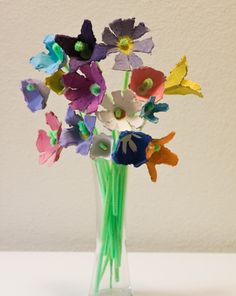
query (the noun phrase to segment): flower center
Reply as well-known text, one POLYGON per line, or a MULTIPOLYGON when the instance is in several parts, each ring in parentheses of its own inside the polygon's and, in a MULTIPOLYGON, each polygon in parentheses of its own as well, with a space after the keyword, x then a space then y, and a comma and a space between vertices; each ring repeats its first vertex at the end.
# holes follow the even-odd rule
POLYGON ((156 152, 160 151, 161 147, 159 144, 155 144, 157 145, 154 145, 154 151, 156 152))
POLYGON ((88 129, 83 121, 79 121, 81 122, 78 122, 78 127, 80 131, 82 139, 85 140, 89 138, 90 134, 88 129))
POLYGON ((118 39, 117 46, 120 52, 124 53, 124 54, 128 55, 132 52, 133 46, 133 40, 128 36, 122 36, 118 39))
POLYGON ((57 57, 59 61, 63 62, 64 58, 64 53, 61 47, 56 43, 54 43, 52 47, 53 52, 54 52, 57 57))
POLYGON ((153 112, 153 111, 155 108, 155 104, 151 102, 147 102, 149 103, 146 103, 145 109, 145 113, 148 114, 154 113, 153 112))
POLYGON ((108 145, 103 142, 100 142, 98 145, 99 148, 103 151, 107 151, 108 149, 108 145))
POLYGON ((55 146, 57 142, 57 132, 59 131, 55 130, 50 130, 47 134, 50 138, 50 142, 51 146, 55 146))
POLYGON ((98 96, 99 95, 101 90, 100 86, 96 83, 95 83, 91 85, 89 89, 92 95, 93 94, 94 96, 98 96))
POLYGON ((153 80, 150 78, 146 78, 138 88, 138 92, 140 95, 144 95, 148 93, 147 92, 151 89, 152 89, 153 85, 153 80))
POLYGON ((115 107, 114 114, 115 118, 118 120, 122 119, 126 116, 126 112, 122 109, 118 107, 116 109, 115 107))
POLYGON ((82 58, 86 60, 90 58, 92 53, 91 49, 89 48, 88 44, 82 41, 77 41, 74 45, 74 50, 79 53, 82 58))
POLYGON ((34 84, 30 83, 29 84, 28 83, 26 87, 27 91, 31 91, 29 92, 36 90, 36 86, 34 84))

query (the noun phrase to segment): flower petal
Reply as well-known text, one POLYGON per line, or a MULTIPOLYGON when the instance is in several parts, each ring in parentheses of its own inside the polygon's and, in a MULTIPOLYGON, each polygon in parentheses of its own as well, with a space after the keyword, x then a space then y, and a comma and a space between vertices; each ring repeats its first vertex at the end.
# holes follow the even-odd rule
POLYGON ((142 59, 135 54, 133 52, 132 54, 128 56, 128 57, 130 64, 134 70, 135 69, 141 67, 143 64, 142 59))
POLYGON ((148 38, 140 41, 135 41, 134 44, 133 51, 136 52, 151 53, 152 49, 154 48, 154 44, 152 40, 152 38, 148 38))
POLYGON ((115 56, 115 63, 113 67, 114 70, 119 70, 126 71, 130 70, 130 64, 128 58, 128 56, 121 53, 119 53, 119 54, 115 56))
POLYGON ((72 127, 74 128, 70 128, 62 130, 61 136, 60 139, 60 145, 65 148, 66 148, 72 145, 77 145, 83 141, 81 138, 80 133, 78 128, 72 127))
POLYGON ((102 104, 101 102, 102 107, 109 111, 113 111, 114 108, 112 107, 114 106, 112 102, 110 97, 106 94, 103 99, 102 104))
POLYGON ((96 120, 96 116, 93 116, 85 115, 84 120, 84 122, 90 133, 92 133, 95 126, 96 120))
POLYGON ((52 74, 51 76, 47 77, 46 76, 45 82, 46 86, 47 86, 53 91, 59 95, 63 93, 64 89, 64 85, 62 81, 62 78, 65 73, 60 69, 59 70, 52 74))
POLYGON ((105 28, 102 35, 102 39, 104 43, 110 45, 114 45, 116 46, 118 38, 112 33, 108 27, 105 27, 105 28))
POLYGON ((96 115, 98 119, 99 120, 103 123, 109 122, 115 118, 114 115, 114 113, 110 111, 99 111, 95 113, 97 114, 96 115))
POLYGON ((90 84, 86 79, 85 77, 81 75, 76 72, 69 72, 63 76, 63 82, 66 88, 78 89, 79 88, 88 88, 90 84))
POLYGON ((58 130, 60 128, 61 124, 58 119, 56 115, 51 111, 52 112, 49 112, 45 114, 46 118, 46 124, 48 124, 50 126, 51 130, 58 130))
POLYGON ((65 119, 66 123, 71 126, 76 126, 79 121, 83 121, 83 118, 74 112, 70 106, 67 110, 67 111, 65 119))
POLYGON ((78 37, 78 39, 82 39, 83 41, 87 43, 91 46, 93 47, 95 45, 96 41, 96 39, 93 33, 92 25, 91 21, 86 19, 86 21, 85 19, 81 28, 81 33, 78 37))
POLYGON ((90 147, 92 143, 92 137, 91 137, 86 141, 84 141, 78 144, 78 146, 76 148, 76 153, 80 153, 80 154, 85 156, 89 153, 90 147))
POLYGON ((140 22, 136 27, 135 25, 133 32, 132 37, 134 40, 139 38, 143 36, 145 33, 149 32, 149 30, 145 25, 143 22, 140 22))
POLYGON ((121 18, 115 20, 111 23, 109 25, 111 29, 118 38, 121 35, 126 35, 131 36, 133 30, 135 19, 136 18, 126 19, 122 20, 121 18))
POLYGON ((38 136, 36 142, 36 146, 39 152, 43 152, 48 151, 50 150, 52 146, 50 144, 50 138, 47 134, 46 131, 42 130, 39 130, 38 132, 38 136))

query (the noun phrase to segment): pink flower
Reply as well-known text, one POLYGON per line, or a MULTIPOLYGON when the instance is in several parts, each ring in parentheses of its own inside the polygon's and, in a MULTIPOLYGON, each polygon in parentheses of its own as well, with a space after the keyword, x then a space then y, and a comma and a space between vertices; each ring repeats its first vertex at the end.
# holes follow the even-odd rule
POLYGON ((39 164, 43 164, 47 162, 50 166, 51 165, 59 159, 60 155, 61 152, 63 148, 59 143, 59 139, 61 134, 62 128, 62 123, 60 123, 57 117, 53 112, 49 112, 45 114, 46 120, 46 124, 48 124, 49 125, 51 130, 48 132, 39 129, 38 136, 36 143, 37 148, 40 154, 39 157, 39 164))

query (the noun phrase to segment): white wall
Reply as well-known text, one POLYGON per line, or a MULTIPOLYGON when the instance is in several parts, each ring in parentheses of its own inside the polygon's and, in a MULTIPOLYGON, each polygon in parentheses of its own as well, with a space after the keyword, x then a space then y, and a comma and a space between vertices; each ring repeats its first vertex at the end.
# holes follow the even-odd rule
MULTIPOLYGON (((159 180, 157 184, 150 183, 145 166, 139 169, 130 168, 127 214, 127 230, 129 250, 185 251, 236 251, 236 190, 235 173, 236 159, 235 155, 236 103, 235 91, 236 81, 236 35, 236 0, 217 1, 213 0, 150 1, 146 0, 112 1, 98 0, 86 1, 71 0, 65 1, 27 0, 12 1, 0 0, 0 23, 1 76, 0 83, 0 134, 1 138, 0 153, 0 250, 85 250, 94 246, 95 228, 95 208, 92 169, 89 159, 80 157, 74 153, 74 149, 64 151, 60 161, 52 168, 38 166, 35 144, 38 129, 45 127, 43 113, 32 114, 26 107, 19 89, 19 80, 30 77, 44 77, 43 73, 36 73, 27 62, 28 58, 42 49, 42 40, 45 34, 50 33, 78 34, 83 18, 90 18, 93 22, 96 35, 100 41, 103 27, 115 18, 136 16, 137 21, 144 21, 150 28, 156 46, 152 56, 143 56, 145 64, 161 69, 167 74, 183 54, 187 55, 190 64, 189 77, 201 83, 205 97, 204 101, 192 96, 169 96, 166 100, 170 105, 170 111, 163 115, 158 126, 149 125, 146 131, 155 136, 159 137, 174 129, 177 133, 176 138, 170 146, 180 156, 180 162, 177 168, 163 167, 159 168, 159 180)), ((111 89, 119 89, 122 83, 122 73, 111 71, 114 56, 110 56, 102 65, 105 76, 109 79, 108 84, 111 89)), ((67 102, 64 98, 51 95, 48 108, 55 111, 63 119, 67 102)))

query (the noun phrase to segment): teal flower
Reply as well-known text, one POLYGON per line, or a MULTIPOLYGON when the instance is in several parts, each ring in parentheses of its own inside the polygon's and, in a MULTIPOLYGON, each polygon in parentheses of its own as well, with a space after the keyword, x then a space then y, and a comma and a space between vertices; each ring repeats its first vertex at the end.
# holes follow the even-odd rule
POLYGON ((42 52, 31 58, 29 62, 34 66, 36 70, 44 70, 46 73, 51 74, 55 72, 59 69, 65 66, 67 60, 63 50, 62 49, 55 41, 53 35, 47 35, 43 41, 47 50, 48 50, 48 53, 42 52))
POLYGON ((151 96, 148 101, 144 104, 141 110, 140 117, 145 119, 153 123, 157 123, 159 120, 159 118, 154 115, 154 113, 163 112, 165 112, 169 110, 169 105, 166 103, 160 103, 156 104, 155 102, 156 98, 155 96, 151 96))

